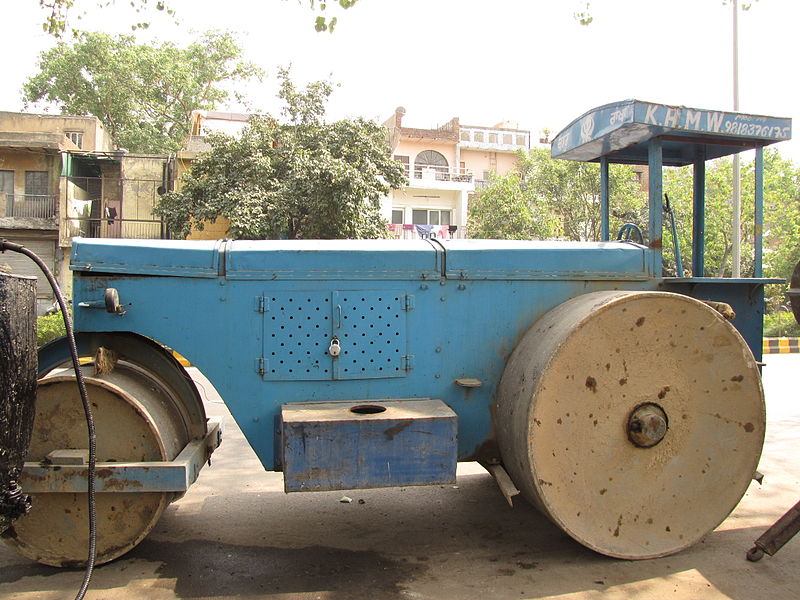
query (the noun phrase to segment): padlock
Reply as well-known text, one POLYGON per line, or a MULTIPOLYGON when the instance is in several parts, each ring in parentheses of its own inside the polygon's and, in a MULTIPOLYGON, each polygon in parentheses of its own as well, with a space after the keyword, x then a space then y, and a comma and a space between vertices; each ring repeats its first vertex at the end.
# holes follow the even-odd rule
POLYGON ((329 354, 333 357, 338 357, 341 351, 340 343, 338 338, 334 337, 331 341, 330 346, 328 350, 329 354))

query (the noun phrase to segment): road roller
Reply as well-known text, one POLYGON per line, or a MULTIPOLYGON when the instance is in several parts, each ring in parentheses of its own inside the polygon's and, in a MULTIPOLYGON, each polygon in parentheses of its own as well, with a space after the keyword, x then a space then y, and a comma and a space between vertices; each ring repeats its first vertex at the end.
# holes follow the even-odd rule
MULTIPOLYGON (((571 123, 552 142, 554 158, 600 162, 602 240, 579 242, 428 239, 424 240, 204 241, 73 239, 71 258, 74 316, 83 369, 95 413, 97 435, 98 563, 114 559, 135 546, 150 531, 167 505, 187 490, 220 440, 219 425, 206 417, 196 386, 169 348, 183 355, 212 382, 266 470, 282 471, 287 493, 454 483, 457 461, 479 461, 494 477, 508 502, 529 501, 575 541, 601 554, 624 559, 648 559, 678 552, 701 540, 732 512, 756 473, 765 432, 765 406, 760 371, 764 285, 776 281, 762 277, 763 146, 791 137, 790 119, 673 106, 630 100, 594 108, 571 123), (755 268, 751 278, 717 278, 704 275, 706 160, 755 149, 755 268), (694 195, 690 276, 664 276, 662 169, 684 166, 694 169, 694 195), (610 230, 609 167, 613 163, 647 165, 648 222, 628 224, 620 237, 610 230)), ((5 541, 30 559, 53 565, 79 565, 85 556, 85 435, 65 343, 61 339, 39 349, 39 385, 33 434, 21 481, 32 498, 32 510, 14 523, 5 541)))

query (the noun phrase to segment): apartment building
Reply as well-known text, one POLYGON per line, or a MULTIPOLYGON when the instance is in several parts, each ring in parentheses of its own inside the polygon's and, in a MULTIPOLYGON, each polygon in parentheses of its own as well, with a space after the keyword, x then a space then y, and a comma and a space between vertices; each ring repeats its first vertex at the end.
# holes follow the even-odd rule
MULTIPOLYGON (((97 117, 0 112, 0 236, 26 246, 44 260, 68 295, 71 284, 68 267, 71 242, 73 236, 155 238, 167 236, 163 224, 151 213, 159 194, 170 186, 172 157, 159 155, 133 155, 115 147, 111 138, 97 117)), ((40 314, 54 302, 52 291, 34 263, 23 255, 7 252, 0 256, 0 265, 8 265, 15 274, 38 276, 37 305, 40 314)))
POLYGON ((469 237, 466 227, 470 196, 487 183, 491 173, 503 174, 514 168, 517 150, 528 151, 531 146, 530 131, 520 129, 513 123, 503 122, 491 127, 462 125, 457 116, 440 127, 427 129, 404 126, 405 109, 399 106, 385 124, 394 158, 405 165, 409 181, 409 186, 391 192, 381 205, 394 237, 405 239, 422 237, 455 238, 469 237))

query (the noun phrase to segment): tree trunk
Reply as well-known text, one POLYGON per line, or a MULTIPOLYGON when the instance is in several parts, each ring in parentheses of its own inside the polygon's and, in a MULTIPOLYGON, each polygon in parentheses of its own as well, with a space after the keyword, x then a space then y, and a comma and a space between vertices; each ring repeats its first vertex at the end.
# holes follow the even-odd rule
POLYGON ((34 418, 37 374, 35 290, 35 279, 0 273, 0 533, 4 532, 14 519, 25 513, 28 507, 28 498, 22 494, 17 482, 30 440, 34 418))

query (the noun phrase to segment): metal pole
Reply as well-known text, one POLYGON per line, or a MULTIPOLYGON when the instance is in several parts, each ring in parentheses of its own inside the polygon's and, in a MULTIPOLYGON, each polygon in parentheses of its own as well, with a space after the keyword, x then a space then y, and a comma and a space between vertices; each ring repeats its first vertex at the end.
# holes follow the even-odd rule
MULTIPOLYGON (((733 212, 732 221, 732 278, 741 278, 741 242, 740 238, 741 224, 740 170, 739 153, 733 155, 733 189, 732 208, 733 212)), ((732 0, 733 12, 733 111, 739 111, 738 74, 738 0, 732 0)))
POLYGON ((604 156, 600 160, 601 188, 601 241, 609 241, 610 238, 609 223, 609 165, 608 158, 604 156))

